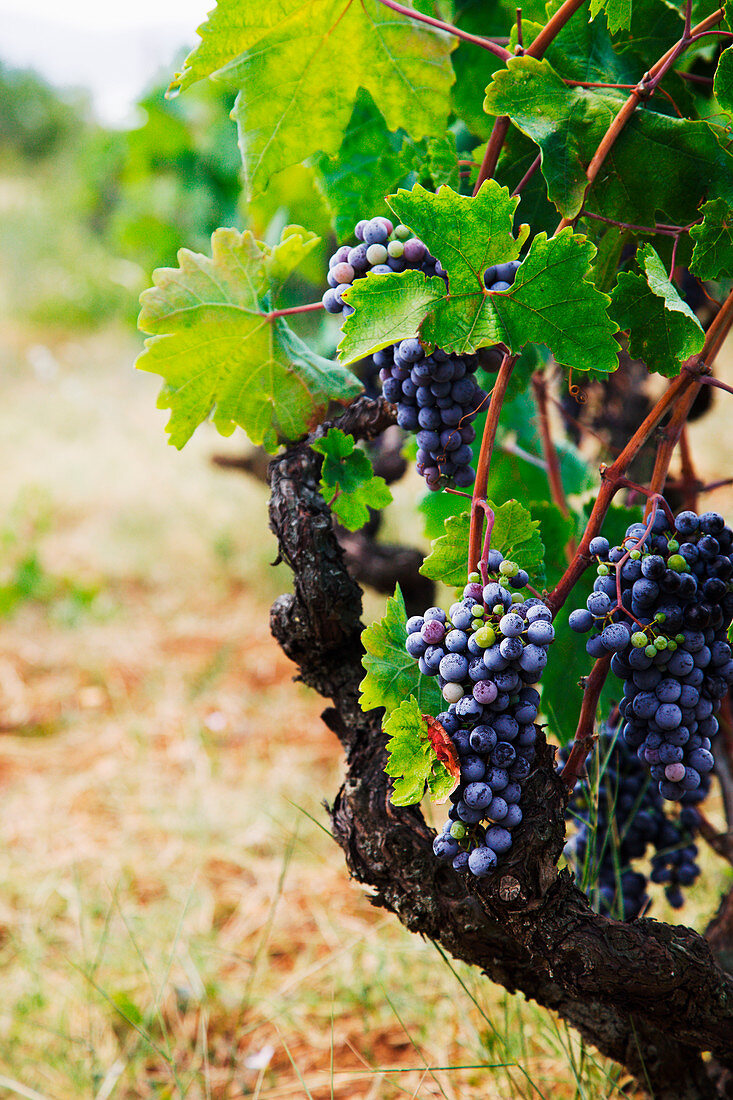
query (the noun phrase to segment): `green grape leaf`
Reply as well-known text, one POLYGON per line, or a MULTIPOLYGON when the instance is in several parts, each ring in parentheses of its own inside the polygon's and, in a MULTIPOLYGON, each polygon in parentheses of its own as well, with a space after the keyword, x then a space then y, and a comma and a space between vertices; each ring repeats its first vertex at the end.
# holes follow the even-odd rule
POLYGON ((373 350, 418 334, 424 343, 462 354, 475 352, 479 347, 503 342, 516 354, 529 342, 546 344, 559 362, 576 369, 611 372, 617 367, 618 348, 613 336, 617 326, 607 317, 608 296, 599 292, 588 276, 595 249, 586 237, 565 229, 549 240, 544 232, 535 237, 510 289, 504 293, 485 290, 482 273, 491 264, 517 258, 527 231, 525 226, 515 239, 512 227, 516 201, 493 180, 485 182, 475 199, 459 196, 446 186, 433 195, 418 186, 388 199, 396 215, 421 237, 449 274, 449 291, 439 277, 428 278, 416 271, 359 279, 344 298, 356 311, 345 320, 339 351, 343 363, 353 363, 373 350))
POLYGON ((243 4, 237 0, 221 0, 208 15, 207 19, 197 30, 202 41, 186 57, 181 72, 175 74, 167 93, 171 98, 191 85, 223 70, 242 53, 251 47, 290 15, 293 7, 291 0, 278 0, 266 5, 243 4))
POLYGON ((547 585, 555 585, 567 567, 567 559, 565 555, 565 548, 575 532, 575 522, 572 515, 564 515, 556 505, 546 500, 531 502, 528 507, 533 520, 539 522, 539 535, 545 551, 544 562, 547 585))
POLYGON ((425 576, 450 586, 461 587, 467 583, 467 566, 470 513, 466 511, 455 515, 448 516, 444 522, 444 533, 432 542, 431 552, 425 559, 419 571, 425 576))
POLYGON ((286 238, 272 250, 259 245, 251 233, 219 228, 212 237, 212 258, 183 249, 178 252, 179 267, 158 269, 154 274, 155 286, 141 295, 140 329, 152 334, 137 362, 138 369, 162 375, 164 383, 157 406, 172 410, 167 427, 172 445, 182 448, 199 425, 211 417, 220 434, 227 435, 240 425, 252 441, 274 451, 280 441, 298 439, 318 423, 331 400, 348 401, 361 391, 361 383, 344 368, 315 354, 290 330, 283 318, 271 318, 261 306, 272 276, 279 281, 309 249, 313 242, 288 228, 286 238))
POLYGON ((315 160, 321 189, 335 215, 335 232, 339 241, 353 234, 354 224, 363 217, 386 213, 385 195, 399 186, 415 182, 415 174, 425 155, 425 143, 415 144, 401 131, 395 134, 390 131, 368 92, 361 88, 336 157, 323 154, 315 160))
POLYGON ((669 279, 659 256, 651 245, 647 244, 638 249, 637 260, 643 274, 631 272, 621 272, 614 290, 611 313, 622 330, 629 331, 629 352, 633 357, 643 360, 649 370, 671 378, 679 374, 682 362, 700 350, 704 342, 704 334, 700 323, 691 309, 681 298, 669 279))
POLYGON ((442 696, 434 678, 423 676, 419 671, 417 662, 405 650, 407 614, 401 590, 397 584, 394 597, 388 598, 384 617, 366 628, 361 635, 365 652, 362 661, 366 674, 360 685, 360 706, 366 711, 383 706, 388 714, 410 695, 414 695, 421 713, 434 715, 439 713, 443 706, 442 696))
MULTIPOLYGON (((540 535, 539 522, 532 519, 530 512, 515 500, 507 500, 499 506, 489 501, 489 506, 494 512, 491 546, 501 552, 506 558, 515 562, 529 573, 531 578, 540 583, 544 583, 544 548, 540 535)), ((431 551, 419 570, 423 575, 450 586, 463 587, 467 579, 467 567, 470 513, 463 512, 447 517, 444 522, 445 533, 433 541, 431 551)))
POLYGON ((370 274, 368 278, 356 280, 352 287, 344 293, 343 300, 355 308, 355 312, 347 317, 343 326, 343 335, 339 345, 339 357, 341 362, 348 364, 356 362, 372 352, 416 335, 428 310, 445 299, 445 283, 437 276, 427 278, 419 271, 409 270, 398 274, 370 274))
POLYGON ((490 265, 516 259, 529 231, 526 226, 515 239, 513 228, 514 213, 520 200, 491 180, 487 180, 474 198, 460 195, 445 185, 435 194, 417 185, 410 191, 400 191, 388 197, 388 203, 399 219, 426 244, 431 253, 439 258, 450 277, 452 295, 473 294, 483 289, 483 273, 490 265))
POLYGON ((210 74, 240 89, 232 116, 238 123, 247 190, 251 194, 265 189, 272 175, 317 153, 337 153, 360 87, 368 91, 392 132, 408 123, 411 136, 418 139, 444 131, 450 105, 450 89, 454 78, 449 58, 456 41, 372 0, 304 0, 281 0, 265 12, 239 0, 221 0, 209 21, 201 30, 202 44, 188 58, 183 71, 173 82, 172 91, 210 74))
MULTIPOLYGON (((699 202, 713 194, 733 202, 733 160, 723 146, 724 133, 705 122, 677 118, 652 110, 637 111, 619 136, 587 198, 587 209, 621 221, 647 225, 654 224, 658 210, 675 225, 694 221, 699 202)), ((571 219, 579 213, 585 196, 587 166, 625 98, 622 91, 568 87, 548 61, 526 57, 511 58, 504 69, 497 71, 487 89, 485 108, 492 115, 508 115, 519 129, 539 145, 542 155, 542 172, 547 183, 549 198, 563 215, 571 219)))
POLYGON ((690 231, 690 237, 695 245, 690 266, 692 273, 703 279, 716 279, 720 277, 729 277, 733 272, 733 208, 722 199, 714 199, 702 206, 703 220, 701 224, 693 226, 690 231))
POLYGON ((419 173, 421 177, 428 177, 432 182, 434 191, 445 184, 457 191, 460 185, 460 170, 454 134, 449 132, 440 137, 432 137, 427 144, 427 151, 419 173))
POLYGON ((714 94, 721 108, 729 115, 733 115, 733 47, 729 47, 720 55, 714 78, 714 94))
MULTIPOLYGON (((638 62, 617 53, 609 35, 606 18, 602 16, 590 20, 570 19, 549 45, 544 55, 550 64, 563 78, 589 82, 614 83, 632 83, 638 81, 638 62)), ((530 41, 540 33, 545 21, 538 23, 529 23, 523 18, 524 42, 530 41)), ((512 30, 511 48, 516 43, 516 23, 512 30)), ((556 3, 551 5, 556 11, 560 4, 556 3)))
POLYGON ((614 34, 623 29, 627 29, 631 26, 632 8, 632 0, 591 0, 590 13, 594 20, 601 10, 605 10, 610 33, 614 34))
POLYGON ((304 260, 320 243, 320 238, 314 233, 308 231, 297 225, 288 225, 283 228, 280 241, 272 247, 265 245, 260 246, 263 257, 264 270, 272 297, 275 298, 288 279, 304 260))
POLYGON ((390 800, 394 806, 406 806, 421 802, 427 787, 434 801, 444 801, 457 785, 457 778, 440 759, 429 734, 428 725, 420 710, 419 704, 412 695, 394 709, 384 722, 384 731, 389 737, 387 744, 388 759, 385 768, 386 774, 395 780, 390 800))
POLYGON ((321 493, 339 522, 351 532, 361 528, 369 520, 369 508, 382 509, 393 500, 392 494, 383 478, 374 475, 371 461, 366 453, 356 447, 353 437, 336 428, 331 428, 325 436, 311 443, 312 449, 325 457, 322 466, 320 486, 321 493))

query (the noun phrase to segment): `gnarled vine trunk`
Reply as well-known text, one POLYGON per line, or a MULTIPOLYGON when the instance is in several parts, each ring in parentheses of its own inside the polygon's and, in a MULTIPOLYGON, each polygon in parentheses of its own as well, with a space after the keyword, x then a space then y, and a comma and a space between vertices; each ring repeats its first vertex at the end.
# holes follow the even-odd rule
MULTIPOLYGON (((417 807, 397 809, 390 802, 380 710, 363 714, 358 703, 361 670, 361 590, 348 574, 329 511, 318 490, 321 458, 305 443, 291 448, 270 465, 270 520, 282 555, 294 572, 294 594, 281 596, 272 607, 271 624, 274 637, 298 666, 302 680, 333 702, 322 717, 339 739, 346 754, 347 775, 331 809, 332 827, 353 876, 374 891, 373 902, 395 913, 407 928, 431 938, 455 958, 482 968, 489 978, 556 1011, 600 1051, 624 1065, 650 1094, 662 1100, 690 1100, 733 1095, 733 976, 722 967, 731 959, 731 902, 725 900, 708 940, 687 928, 644 919, 627 924, 596 915, 568 872, 556 869, 564 841, 565 790, 553 771, 553 752, 540 736, 535 770, 523 789, 523 824, 515 831, 515 843, 496 874, 483 881, 460 875, 433 858, 432 833, 417 807)), ((359 398, 336 422, 340 428, 363 440, 372 439, 394 421, 394 410, 382 399, 359 398)))

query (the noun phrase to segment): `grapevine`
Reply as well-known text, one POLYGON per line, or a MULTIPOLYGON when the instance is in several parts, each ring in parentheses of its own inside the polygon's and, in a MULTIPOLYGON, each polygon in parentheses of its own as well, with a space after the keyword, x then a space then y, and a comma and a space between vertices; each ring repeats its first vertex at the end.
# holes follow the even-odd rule
POLYGON ((391 0, 336 6, 313 37, 310 8, 291 5, 276 32, 242 16, 249 0, 223 0, 172 89, 222 71, 241 81, 235 114, 254 212, 282 194, 296 163, 314 188, 291 215, 307 221, 316 196, 334 212, 323 249, 310 230, 273 219, 266 234, 218 229, 210 257, 185 252, 144 297, 141 325, 152 337, 139 365, 162 376, 171 440, 180 447, 207 418, 225 435, 239 427, 271 454, 271 524, 296 588, 273 605, 272 630, 304 681, 333 701, 324 717, 347 751, 348 777, 332 808, 331 824, 353 874, 408 925, 506 985, 558 1011, 607 1055, 624 1063, 642 1088, 667 1100, 712 1096, 733 1048, 733 981, 728 970, 733 894, 728 892, 707 936, 655 920, 663 897, 676 910, 702 878, 701 845, 733 864, 733 656, 727 635, 733 619, 733 530, 724 519, 728 470, 704 478, 688 425, 732 390, 715 372, 733 321, 733 36, 723 11, 652 0, 570 0, 521 12, 502 4, 458 11, 455 25, 391 0), (410 501, 432 547, 419 571, 456 594, 417 614, 396 585, 381 619, 361 629, 361 592, 346 570, 335 532, 371 524, 393 497, 371 464, 387 428, 403 441, 403 462, 412 464, 386 524, 410 501), (421 815, 424 799, 448 808, 436 832, 421 815), (287 281, 298 266, 314 291, 296 293, 287 281))

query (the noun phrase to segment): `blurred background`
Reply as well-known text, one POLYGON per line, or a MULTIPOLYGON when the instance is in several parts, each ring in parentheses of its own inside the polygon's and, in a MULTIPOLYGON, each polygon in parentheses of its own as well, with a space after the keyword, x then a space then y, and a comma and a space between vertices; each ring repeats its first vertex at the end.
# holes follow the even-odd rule
MULTIPOLYGON (((292 291, 294 301, 320 297, 331 218, 307 168, 297 169, 245 212, 241 201, 238 154, 227 89, 200 85, 171 102, 163 94, 206 12, 206 1, 51 5, 40 0, 2 0, 0 60, 0 748, 0 1095, 61 1100, 70 1097, 438 1097, 618 1096, 625 1080, 554 1019, 453 965, 378 909, 348 879, 342 856, 328 834, 322 800, 335 795, 341 772, 341 749, 319 720, 321 702, 291 680, 293 669, 268 635, 268 603, 291 583, 286 570, 268 565, 275 556, 262 482, 214 466, 213 452, 236 457, 244 443, 201 431, 181 454, 166 445, 153 376, 135 373, 137 300, 156 266, 173 264, 179 246, 205 251, 214 227, 250 225, 261 239, 278 239, 282 225, 298 221, 327 238, 292 291)), ((703 923, 725 871, 705 855, 706 892, 683 916, 703 923)), ((404 524, 413 483, 397 485, 386 533, 404 524)), ((719 441, 700 462, 711 478, 729 467, 731 444, 719 441)), ((311 335, 328 352, 334 333, 324 327, 311 335)), ((366 614, 380 614, 384 599, 371 594, 366 614)))

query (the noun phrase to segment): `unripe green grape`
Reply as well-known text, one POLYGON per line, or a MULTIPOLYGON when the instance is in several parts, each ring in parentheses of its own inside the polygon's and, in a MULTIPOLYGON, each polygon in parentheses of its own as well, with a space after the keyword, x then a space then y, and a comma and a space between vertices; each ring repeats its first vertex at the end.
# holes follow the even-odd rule
POLYGON ((629 556, 631 560, 638 560, 642 557, 641 550, 635 549, 630 552, 629 556))
POLYGON ((609 566, 604 563, 600 563, 597 568, 597 576, 607 576, 610 572, 609 566))
POLYGON ((503 616, 505 612, 503 604, 495 604, 492 610, 495 615, 503 616))
POLYGON ((459 821, 453 822, 449 831, 451 836, 452 837, 457 840, 462 840, 466 835, 467 831, 465 825, 459 821))
POLYGON ((668 640, 665 636, 661 635, 655 639, 655 646, 658 651, 665 651, 668 647, 668 640))
POLYGON ((402 242, 398 240, 388 242, 387 249, 389 256, 396 259, 402 257, 404 250, 404 246, 402 242))
POLYGON ((481 576, 479 572, 475 571, 468 574, 468 581, 471 583, 481 583, 481 576))
POLYGON ((669 552, 674 555, 679 549, 680 545, 678 541, 674 539, 670 539, 667 544, 669 552))
POLYGON ((636 648, 641 648, 647 645, 647 637, 643 632, 637 631, 631 635, 631 644, 636 648))
POLYGON ((499 571, 504 577, 511 578, 517 575, 519 571, 519 567, 517 563, 509 560, 505 560, 500 563, 499 571))
POLYGON ((665 613, 661 612, 657 612, 654 617, 655 622, 662 623, 666 622, 666 617, 665 613))
POLYGON ((669 558, 667 564, 670 569, 677 572, 684 572, 689 571, 689 566, 685 558, 682 555, 674 553, 669 558))
POLYGON ((524 603, 524 597, 518 592, 513 592, 512 595, 512 603, 515 604, 524 603))
POLYGON ((488 648, 494 644, 496 639, 496 635, 494 629, 488 625, 484 625, 474 633, 475 642, 482 648, 488 648))
POLYGON ((400 241, 404 241, 410 238, 411 234, 411 230, 406 226, 402 224, 398 224, 394 230, 394 237, 400 241))
POLYGON ((647 657, 652 658, 656 656, 658 651, 654 644, 650 644, 646 646, 644 651, 647 657))
POLYGON ((480 604, 476 604, 472 609, 471 614, 473 618, 480 619, 484 617, 485 613, 484 607, 480 604))

